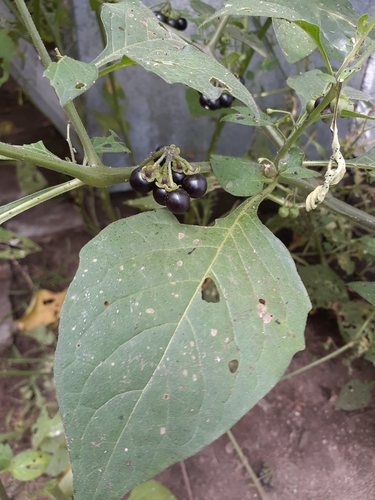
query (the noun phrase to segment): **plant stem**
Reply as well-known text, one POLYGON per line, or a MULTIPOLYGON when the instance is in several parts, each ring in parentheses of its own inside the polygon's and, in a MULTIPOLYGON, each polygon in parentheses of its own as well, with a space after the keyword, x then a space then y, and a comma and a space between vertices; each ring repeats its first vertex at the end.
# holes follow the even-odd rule
POLYGON ((352 341, 347 344, 333 352, 309 364, 282 377, 279 382, 286 380, 294 376, 304 372, 329 360, 330 359, 335 357, 349 349, 353 347, 355 343, 356 342, 352 341))
POLYGON ((76 178, 63 184, 61 184, 52 188, 48 188, 32 195, 25 197, 23 202, 19 200, 12 202, 6 206, 2 207, 0 214, 0 225, 11 218, 45 201, 53 198, 59 195, 72 190, 83 185, 84 183, 76 178), (5 209, 9 206, 8 210, 5 209))
POLYGON ((340 348, 326 356, 312 363, 301 368, 282 377, 279 381, 283 381, 312 368, 342 353, 351 348, 358 342, 359 342, 368 326, 375 317, 375 311, 373 311, 362 325, 353 338, 349 343, 340 348))
POLYGON ((213 133, 210 144, 207 151, 207 159, 208 161, 212 154, 214 154, 219 139, 222 131, 226 123, 226 122, 222 121, 218 120, 220 121, 216 121, 213 133))
POLYGON ((211 39, 207 45, 207 47, 213 55, 217 44, 221 37, 227 23, 228 23, 230 16, 228 15, 222 17, 211 39))
POLYGON ((1 480, 0 478, 0 500, 10 500, 9 496, 8 496, 1 480))
POLYGON ((269 500, 257 476, 252 468, 249 463, 247 458, 242 451, 242 450, 230 429, 229 431, 228 429, 227 434, 233 446, 237 453, 244 468, 245 468, 254 484, 257 489, 260 496, 261 500, 269 500))
MULTIPOLYGON (((94 149, 90 139, 85 128, 72 101, 63 107, 64 108, 77 133, 85 152, 90 166, 101 166, 102 164, 94 149)), ((17 6, 24 23, 31 37, 35 47, 41 59, 43 66, 47 69, 52 62, 49 55, 37 30, 30 14, 24 0, 14 0, 17 6)))

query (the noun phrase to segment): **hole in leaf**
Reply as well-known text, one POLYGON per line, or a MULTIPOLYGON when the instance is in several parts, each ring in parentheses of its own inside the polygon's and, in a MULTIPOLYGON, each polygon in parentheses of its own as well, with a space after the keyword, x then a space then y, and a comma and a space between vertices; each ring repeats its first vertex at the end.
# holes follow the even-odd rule
POLYGON ((80 348, 81 346, 80 342, 79 344, 78 342, 76 345, 77 348, 80 348))
POLYGON ((83 88, 84 86, 85 88, 85 84, 83 82, 77 81, 75 85, 75 88, 78 90, 83 88))
POLYGON ((230 372, 232 373, 236 373, 238 369, 239 364, 238 360, 234 359, 234 360, 229 361, 228 366, 230 372))
POLYGON ((122 415, 120 415, 119 418, 121 420, 123 420, 124 416, 122 415))
POLYGON ((105 301, 104 304, 106 307, 110 304, 109 303, 108 301, 105 301))
POLYGON ((258 302, 261 304, 265 305, 266 303, 267 302, 263 299, 259 299, 258 302))
POLYGON ((201 288, 202 295, 202 299, 210 303, 216 303, 220 301, 220 295, 218 291, 215 283, 211 278, 207 277, 204 281, 201 288))
POLYGON ((169 394, 164 394, 162 397, 163 400, 168 400, 169 398, 169 394))
POLYGON ((125 32, 125 29, 121 26, 119 26, 119 30, 123 32, 125 32))

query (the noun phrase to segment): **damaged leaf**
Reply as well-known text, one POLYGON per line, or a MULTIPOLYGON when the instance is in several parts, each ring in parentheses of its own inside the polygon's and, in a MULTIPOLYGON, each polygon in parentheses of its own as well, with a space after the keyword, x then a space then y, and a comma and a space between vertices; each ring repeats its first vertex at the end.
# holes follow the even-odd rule
POLYGON ((165 209, 140 214, 111 224, 81 250, 79 269, 69 289, 62 311, 58 344, 55 361, 55 374, 59 403, 71 456, 77 500, 117 500, 137 484, 151 477, 172 463, 192 455, 225 432, 270 390, 282 376, 294 353, 304 347, 303 333, 310 302, 287 249, 257 218, 260 195, 242 204, 226 218, 218 220, 214 226, 202 227, 181 224, 165 209), (208 301, 204 292, 212 282, 215 301, 208 301))

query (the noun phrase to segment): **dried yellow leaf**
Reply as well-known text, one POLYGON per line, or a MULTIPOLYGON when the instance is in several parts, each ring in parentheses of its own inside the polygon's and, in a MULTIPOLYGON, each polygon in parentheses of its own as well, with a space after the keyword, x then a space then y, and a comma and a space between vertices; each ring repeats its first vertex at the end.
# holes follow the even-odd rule
POLYGON ((61 292, 55 293, 49 290, 42 289, 34 294, 26 311, 22 317, 15 321, 20 330, 29 331, 39 326, 47 326, 56 324, 60 316, 61 307, 67 291, 67 288, 61 292))

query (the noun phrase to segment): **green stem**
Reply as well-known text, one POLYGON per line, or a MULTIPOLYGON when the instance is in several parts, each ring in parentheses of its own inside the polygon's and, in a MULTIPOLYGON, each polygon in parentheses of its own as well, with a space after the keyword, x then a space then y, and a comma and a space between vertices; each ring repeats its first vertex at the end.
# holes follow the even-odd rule
POLYGON ((329 360, 330 359, 335 357, 349 349, 353 347, 355 343, 354 341, 353 341, 349 343, 340 348, 326 356, 317 360, 312 363, 292 372, 288 374, 283 376, 280 380, 280 382, 288 379, 294 376, 304 372, 329 360))
POLYGON ((332 86, 320 104, 314 110, 305 121, 292 131, 292 132, 280 148, 275 158, 274 163, 277 168, 279 162, 296 142, 299 137, 303 134, 307 127, 308 127, 320 118, 320 114, 323 110, 331 101, 336 94, 336 87, 332 86))
POLYGON ((65 193, 83 185, 83 182, 77 179, 74 179, 63 184, 61 184, 52 188, 48 188, 32 195, 25 197, 23 202, 20 200, 9 204, 9 210, 4 210, 6 206, 2 207, 0 214, 0 224, 2 224, 11 218, 27 210, 59 195, 65 193))
POLYGON ((221 37, 227 23, 228 23, 230 16, 228 15, 222 17, 211 39, 207 45, 207 47, 212 54, 213 54, 216 48, 216 46, 221 37))
POLYGON ((235 450, 238 455, 243 466, 246 470, 258 491, 261 500, 269 500, 256 474, 250 465, 247 458, 242 451, 242 450, 230 429, 229 431, 228 429, 227 434, 235 450))
POLYGON ((375 316, 375 312, 374 310, 362 325, 351 341, 347 344, 326 356, 320 359, 282 377, 280 381, 286 380, 294 376, 310 369, 333 358, 351 348, 358 342, 359 342, 368 326, 373 320, 375 316))
MULTIPOLYGON (((81 142, 88 160, 90 166, 102 166, 102 164, 94 149, 90 139, 85 128, 73 103, 71 102, 64 106, 64 110, 65 110, 76 131, 81 142)), ((41 59, 43 65, 46 70, 51 63, 49 55, 37 30, 30 14, 24 0, 14 0, 19 10, 20 14, 31 37, 35 47, 41 59)))
POLYGON ((207 151, 207 161, 215 151, 222 131, 226 123, 226 122, 218 120, 219 121, 216 121, 213 133, 210 144, 207 151))
POLYGON ((2 482, 1 483, 1 478, 0 480, 0 500, 10 500, 9 496, 7 494, 2 482))

